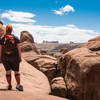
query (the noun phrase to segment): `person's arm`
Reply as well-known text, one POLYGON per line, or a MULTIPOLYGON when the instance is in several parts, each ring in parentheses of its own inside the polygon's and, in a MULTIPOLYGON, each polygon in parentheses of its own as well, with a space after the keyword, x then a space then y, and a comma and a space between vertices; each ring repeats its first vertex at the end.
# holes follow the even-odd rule
POLYGON ((1 60, 2 52, 2 45, 0 45, 0 62, 1 64, 1 60))
POLYGON ((20 44, 17 44, 18 51, 21 62, 22 61, 21 57, 21 53, 20 44))

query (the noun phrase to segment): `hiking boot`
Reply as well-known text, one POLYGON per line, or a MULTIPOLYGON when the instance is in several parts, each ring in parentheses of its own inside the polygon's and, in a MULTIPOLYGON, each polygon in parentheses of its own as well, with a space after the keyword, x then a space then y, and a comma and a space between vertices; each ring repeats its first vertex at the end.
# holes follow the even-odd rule
POLYGON ((23 86, 21 85, 17 85, 16 88, 17 90, 22 91, 23 91, 23 86))
POLYGON ((10 84, 8 87, 8 90, 12 90, 12 86, 10 84))

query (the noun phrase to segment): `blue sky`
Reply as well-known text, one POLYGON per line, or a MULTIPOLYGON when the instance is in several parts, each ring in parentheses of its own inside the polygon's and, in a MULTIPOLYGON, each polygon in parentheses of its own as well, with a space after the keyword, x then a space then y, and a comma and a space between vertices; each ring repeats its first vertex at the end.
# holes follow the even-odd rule
POLYGON ((57 40, 61 42, 67 42, 71 41, 78 42, 85 42, 89 39, 93 37, 98 36, 100 33, 100 27, 99 29, 100 23, 100 0, 0 0, 0 19, 3 20, 5 25, 9 23, 13 25, 15 34, 19 36, 20 35, 20 31, 27 30, 34 36, 36 42, 42 42, 43 40, 54 41, 52 40, 57 40))

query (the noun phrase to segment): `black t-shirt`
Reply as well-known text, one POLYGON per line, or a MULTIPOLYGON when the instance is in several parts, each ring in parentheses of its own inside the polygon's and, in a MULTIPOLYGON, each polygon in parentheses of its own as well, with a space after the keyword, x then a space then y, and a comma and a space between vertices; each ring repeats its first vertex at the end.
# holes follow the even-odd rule
MULTIPOLYGON (((16 46, 16 47, 14 51, 13 55, 15 55, 19 56, 17 46, 18 43, 19 45, 20 41, 17 36, 15 36, 11 34, 11 35, 15 37, 14 38, 16 46)), ((5 39, 4 35, 3 37, 0 38, 0 45, 2 45, 2 47, 3 47, 5 39)), ((4 49, 3 51, 4 48, 2 48, 2 55, 4 55, 4 51, 3 53, 4 49)))
MULTIPOLYGON (((14 36, 13 34, 14 38, 16 44, 20 43, 20 41, 17 36, 14 36)), ((0 45, 3 45, 4 43, 4 39, 6 38, 2 37, 0 39, 0 45)))

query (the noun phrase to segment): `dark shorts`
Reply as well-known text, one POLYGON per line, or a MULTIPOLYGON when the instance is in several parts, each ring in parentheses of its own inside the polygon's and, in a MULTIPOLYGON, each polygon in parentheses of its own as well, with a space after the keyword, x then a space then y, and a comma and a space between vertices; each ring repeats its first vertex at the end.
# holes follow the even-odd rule
POLYGON ((19 72, 19 68, 20 62, 18 58, 19 57, 13 56, 5 56, 3 60, 2 61, 3 64, 6 71, 12 70, 15 71, 19 72))

